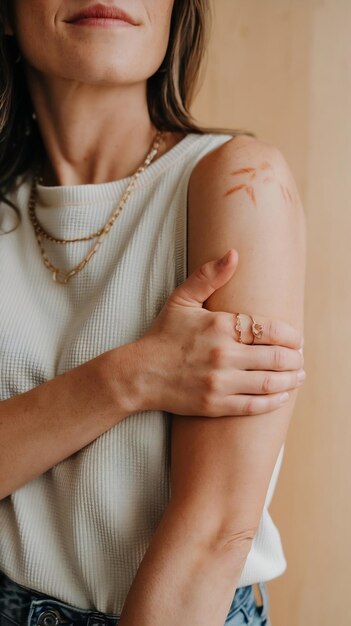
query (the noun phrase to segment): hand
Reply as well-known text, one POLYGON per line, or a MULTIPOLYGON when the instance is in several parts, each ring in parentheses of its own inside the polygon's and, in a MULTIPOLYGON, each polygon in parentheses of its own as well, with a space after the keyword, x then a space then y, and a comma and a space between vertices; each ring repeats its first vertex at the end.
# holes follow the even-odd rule
POLYGON ((144 361, 147 365, 146 380, 147 395, 145 408, 165 410, 180 415, 193 415, 210 417, 252 415, 268 412, 280 407, 282 393, 299 385, 297 375, 303 366, 304 361, 301 348, 302 338, 297 330, 286 322, 263 317, 251 311, 256 322, 263 325, 263 336, 255 341, 255 345, 247 345, 253 341, 249 323, 247 330, 242 322, 242 344, 238 340, 238 333, 235 329, 236 316, 232 313, 207 311, 202 305, 211 294, 230 280, 238 265, 238 253, 232 248, 222 259, 208 262, 199 267, 180 285, 172 293, 146 333, 139 341, 144 361))

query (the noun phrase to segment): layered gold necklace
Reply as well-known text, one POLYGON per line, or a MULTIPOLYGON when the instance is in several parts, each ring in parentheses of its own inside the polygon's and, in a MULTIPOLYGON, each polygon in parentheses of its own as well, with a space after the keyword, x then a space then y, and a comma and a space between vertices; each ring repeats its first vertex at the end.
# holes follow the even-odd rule
POLYGON ((162 131, 158 131, 155 137, 150 150, 141 166, 135 171, 116 208, 110 216, 107 222, 97 231, 81 238, 67 239, 62 239, 56 238, 45 230, 41 225, 35 213, 35 208, 38 194, 37 183, 42 180, 39 175, 39 171, 35 170, 33 177, 29 199, 28 208, 30 219, 32 223, 41 254, 45 265, 52 273, 52 277, 55 282, 62 284, 67 284, 72 277, 82 270, 96 252, 103 240, 110 230, 136 187, 137 180, 142 172, 149 166, 158 153, 160 144, 164 134, 162 131), (49 259, 42 245, 42 237, 56 243, 63 244, 85 241, 95 238, 97 238, 96 242, 79 264, 67 271, 54 266, 49 259))

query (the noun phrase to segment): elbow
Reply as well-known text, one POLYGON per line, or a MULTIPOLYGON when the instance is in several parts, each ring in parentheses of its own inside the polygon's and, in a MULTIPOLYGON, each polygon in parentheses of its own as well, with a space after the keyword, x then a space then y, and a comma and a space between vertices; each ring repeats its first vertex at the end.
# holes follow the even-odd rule
POLYGON ((257 529, 256 527, 248 528, 244 527, 241 529, 234 529, 226 527, 222 527, 210 538, 212 550, 223 556, 224 559, 227 554, 231 559, 235 553, 238 558, 242 557, 245 561, 250 551, 257 529))
POLYGON ((181 499, 172 499, 168 509, 168 513, 177 525, 181 526, 181 532, 187 539, 210 557, 220 561, 224 564, 228 562, 229 568, 237 565, 239 569, 243 567, 249 553, 258 528, 260 517, 254 514, 238 515, 238 509, 228 511, 227 508, 222 509, 218 504, 210 509, 193 500, 190 506, 181 499))
POLYGON ((196 513, 193 509, 193 526, 197 528, 199 535, 202 535, 202 540, 206 542, 211 551, 220 554, 226 555, 227 554, 232 555, 234 551, 239 554, 247 555, 250 550, 260 522, 260 517, 257 510, 249 512, 226 506, 222 506, 218 503, 214 510, 207 509, 206 513, 204 507, 198 507, 196 513), (198 510, 203 511, 200 520, 198 510))
POLYGON ((212 517, 212 524, 197 524, 197 540, 200 540, 202 546, 206 548, 206 552, 214 559, 220 561, 225 568, 228 566, 230 570, 241 571, 245 563, 252 546, 257 530, 257 524, 250 525, 243 523, 243 520, 228 520, 228 517, 224 518, 219 517, 215 523, 212 517))
POLYGON ((207 562, 219 564, 223 572, 225 571, 231 579, 236 580, 242 571, 250 551, 258 527, 259 519, 257 523, 254 515, 245 515, 246 519, 238 519, 238 511, 228 513, 228 511, 219 514, 217 506, 216 515, 212 509, 198 505, 194 506, 194 502, 185 504, 184 500, 174 499, 169 504, 165 515, 171 527, 175 527, 177 533, 188 546, 190 551, 194 550, 207 562))
POLYGON ((213 559, 221 564, 221 567, 231 579, 238 580, 244 567, 253 543, 256 532, 256 528, 245 528, 242 530, 236 530, 225 528, 221 528, 217 533, 213 534, 210 539, 208 536, 208 554, 211 554, 213 559))

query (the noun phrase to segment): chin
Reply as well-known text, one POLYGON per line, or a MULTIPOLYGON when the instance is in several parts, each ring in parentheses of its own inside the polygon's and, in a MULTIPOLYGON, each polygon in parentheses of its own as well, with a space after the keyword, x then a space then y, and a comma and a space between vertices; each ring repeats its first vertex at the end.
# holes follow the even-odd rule
POLYGON ((68 77, 81 83, 91 84, 92 85, 102 85, 121 86, 132 85, 146 81, 147 77, 141 76, 137 76, 133 77, 130 72, 124 72, 112 67, 101 69, 95 72, 90 68, 80 69, 75 75, 68 77))
MULTIPOLYGON (((92 54, 84 54, 82 58, 72 55, 70 62, 66 64, 62 62, 57 70, 57 76, 64 79, 91 84, 131 84, 146 80, 148 74, 134 67, 130 67, 128 64, 112 62, 106 62, 106 56, 100 56, 92 54)), ((55 70, 52 66, 49 73, 56 74, 55 70)))

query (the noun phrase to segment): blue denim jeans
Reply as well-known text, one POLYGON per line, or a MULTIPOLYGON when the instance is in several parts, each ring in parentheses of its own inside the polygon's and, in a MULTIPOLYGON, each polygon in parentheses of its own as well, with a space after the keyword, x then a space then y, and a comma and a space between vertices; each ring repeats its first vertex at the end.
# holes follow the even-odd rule
MULTIPOLYGON (((19 585, 4 574, 0 572, 0 626, 57 626, 61 625, 70 626, 118 626, 120 616, 116 615, 101 613, 97 611, 80 609, 65 603, 57 599, 19 585)), ((258 583, 263 601, 263 605, 257 606, 253 586, 240 587, 236 591, 224 626, 270 626, 268 615, 268 597, 264 583, 258 583)))

